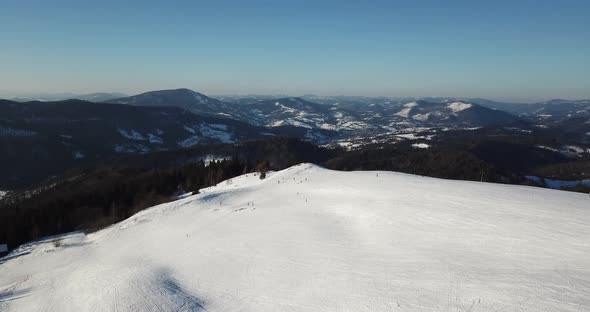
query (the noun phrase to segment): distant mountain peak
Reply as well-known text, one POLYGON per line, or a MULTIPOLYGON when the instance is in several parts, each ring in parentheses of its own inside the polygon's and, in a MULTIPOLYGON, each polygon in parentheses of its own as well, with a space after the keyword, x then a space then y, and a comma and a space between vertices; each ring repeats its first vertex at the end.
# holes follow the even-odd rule
POLYGON ((196 113, 213 114, 218 114, 221 112, 228 113, 228 109, 227 104, 219 100, 211 98, 203 94, 187 88, 180 88, 176 89, 170 89, 151 91, 128 97, 119 98, 107 101, 110 103, 125 104, 139 106, 173 106, 182 108, 196 113))
POLYGON ((452 113, 456 113, 473 107, 473 104, 467 103, 460 101, 458 102, 454 102, 446 106, 450 109, 454 112, 452 113))

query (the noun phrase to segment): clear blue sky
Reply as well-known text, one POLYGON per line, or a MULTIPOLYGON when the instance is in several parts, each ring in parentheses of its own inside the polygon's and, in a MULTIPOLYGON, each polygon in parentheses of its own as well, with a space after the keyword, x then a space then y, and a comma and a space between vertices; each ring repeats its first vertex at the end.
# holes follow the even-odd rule
POLYGON ((35 92, 75 92, 117 91, 131 94, 156 89, 186 87, 209 94, 247 93, 299 95, 309 93, 324 94, 407 96, 464 96, 523 101, 556 98, 590 98, 590 1, 518 1, 257 1, 29 1, 0 1, 0 94, 35 92))

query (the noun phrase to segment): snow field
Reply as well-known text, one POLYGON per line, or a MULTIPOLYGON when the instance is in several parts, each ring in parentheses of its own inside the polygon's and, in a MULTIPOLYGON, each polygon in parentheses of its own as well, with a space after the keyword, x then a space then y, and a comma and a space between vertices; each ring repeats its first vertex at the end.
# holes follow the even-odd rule
POLYGON ((51 239, 28 244, 0 261, 0 311, 199 311, 584 311, 590 309, 590 201, 587 195, 529 187, 443 180, 390 172, 340 172, 327 170, 314 165, 304 164, 271 174, 264 180, 251 173, 203 190, 200 194, 153 207, 101 231, 86 235, 78 233, 63 236, 58 248, 51 239))

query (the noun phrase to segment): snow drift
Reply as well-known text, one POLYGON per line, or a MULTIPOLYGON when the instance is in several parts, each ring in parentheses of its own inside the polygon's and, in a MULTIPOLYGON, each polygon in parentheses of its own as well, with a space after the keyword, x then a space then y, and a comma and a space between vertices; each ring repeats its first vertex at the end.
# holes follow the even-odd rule
POLYGON ((394 311, 584 311, 590 309, 590 201, 588 195, 528 187, 444 180, 387 172, 337 172, 306 164, 271 174, 263 181, 252 173, 204 190, 199 194, 148 209, 120 223, 93 234, 74 233, 24 245, 0 261, 0 311, 11 311, 394 311))

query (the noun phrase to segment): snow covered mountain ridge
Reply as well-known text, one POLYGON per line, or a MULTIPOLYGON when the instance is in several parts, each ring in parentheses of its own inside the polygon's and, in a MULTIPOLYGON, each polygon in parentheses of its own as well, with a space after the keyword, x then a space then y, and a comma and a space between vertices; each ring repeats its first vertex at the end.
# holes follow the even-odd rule
POLYGON ((77 233, 24 245, 0 261, 0 311, 44 311, 112 310, 121 311, 331 311, 340 310, 363 311, 505 311, 517 309, 528 311, 583 311, 590 308, 590 263, 586 260, 590 247, 590 218, 587 195, 536 188, 438 179, 388 172, 336 172, 307 163, 269 174, 263 181, 255 174, 243 175, 203 190, 198 194, 143 211, 122 222, 92 234, 77 233))
MULTIPOLYGON (((490 125, 511 124, 519 121, 517 117, 504 112, 491 109, 466 101, 430 100, 417 100, 410 103, 383 98, 374 98, 375 102, 365 102, 366 98, 355 98, 341 102, 329 98, 307 97, 293 97, 271 98, 266 96, 258 97, 222 97, 218 100, 188 89, 153 91, 130 97, 107 101, 113 103, 147 106, 177 106, 199 114, 207 114, 231 118, 257 126, 270 127, 294 126, 302 129, 334 131, 347 134, 343 136, 385 133, 392 131, 417 127, 474 127, 490 125)), ((317 137, 318 133, 310 133, 310 136, 317 137)))

